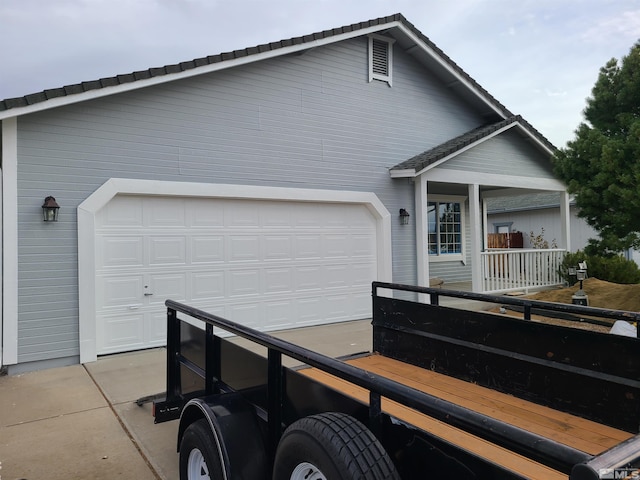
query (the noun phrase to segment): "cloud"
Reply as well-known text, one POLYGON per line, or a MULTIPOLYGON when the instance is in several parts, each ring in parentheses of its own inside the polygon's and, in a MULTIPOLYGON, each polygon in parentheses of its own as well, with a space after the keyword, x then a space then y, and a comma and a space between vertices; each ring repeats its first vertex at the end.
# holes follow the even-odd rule
POLYGON ((585 41, 592 44, 601 44, 605 45, 618 44, 622 42, 628 44, 629 49, 640 36, 640 9, 638 10, 630 10, 607 16, 596 21, 596 23, 586 30, 581 37, 585 41))

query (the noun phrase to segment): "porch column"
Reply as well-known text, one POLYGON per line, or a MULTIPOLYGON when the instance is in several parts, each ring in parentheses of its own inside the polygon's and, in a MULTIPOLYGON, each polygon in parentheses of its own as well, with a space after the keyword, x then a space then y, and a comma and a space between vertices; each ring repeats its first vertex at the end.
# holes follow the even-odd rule
POLYGON ((482 265, 481 250, 483 245, 482 232, 482 223, 483 219, 480 207, 479 184, 468 184, 470 220, 470 231, 471 237, 470 241, 472 268, 472 292, 482 292, 482 265))
POLYGON ((482 237, 483 241, 482 246, 482 251, 486 251, 488 247, 488 214, 487 201, 483 197, 482 202, 482 237))
POLYGON ((417 285, 429 287, 429 276, 430 278, 428 249, 426 248, 428 236, 427 213, 428 204, 427 199, 427 181, 425 176, 421 175, 415 179, 415 201, 416 223, 416 241, 417 263, 417 285))
POLYGON ((560 247, 565 247, 567 252, 571 251, 570 224, 570 206, 569 195, 566 190, 561 192, 560 199, 561 232, 560 247))

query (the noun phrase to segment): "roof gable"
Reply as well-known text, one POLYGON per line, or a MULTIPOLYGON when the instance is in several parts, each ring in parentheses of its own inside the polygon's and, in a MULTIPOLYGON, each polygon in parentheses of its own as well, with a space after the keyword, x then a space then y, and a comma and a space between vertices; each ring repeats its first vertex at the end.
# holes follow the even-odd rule
POLYGON ((0 119, 16 116, 114 94, 198 75, 278 56, 298 52, 355 37, 379 33, 393 37, 400 46, 446 83, 455 93, 474 105, 488 119, 493 121, 513 116, 510 112, 456 64, 400 14, 396 14, 316 33, 196 59, 189 61, 76 84, 0 101, 0 119))
POLYGON ((517 115, 500 121, 473 129, 463 134, 415 156, 393 167, 390 171, 392 177, 412 177, 437 166, 473 147, 488 140, 501 133, 512 128, 518 128, 531 139, 536 147, 551 157, 556 148, 527 122, 521 116, 517 115))

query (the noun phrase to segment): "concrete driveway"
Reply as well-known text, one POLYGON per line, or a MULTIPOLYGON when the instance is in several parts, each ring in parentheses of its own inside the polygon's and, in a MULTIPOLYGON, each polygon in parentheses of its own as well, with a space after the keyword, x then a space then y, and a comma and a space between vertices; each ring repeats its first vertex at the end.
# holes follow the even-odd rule
MULTIPOLYGON (((21 375, 0 377, 0 480, 39 480, 101 479, 174 480, 179 478, 176 448, 177 421, 155 425, 150 404, 137 406, 136 399, 165 391, 165 348, 100 357, 97 362, 26 373, 21 375)), ((333 357, 371 350, 371 321, 365 320, 319 327, 311 327, 280 332, 274 335, 333 357)), ((261 347, 251 349, 260 352, 261 347)))

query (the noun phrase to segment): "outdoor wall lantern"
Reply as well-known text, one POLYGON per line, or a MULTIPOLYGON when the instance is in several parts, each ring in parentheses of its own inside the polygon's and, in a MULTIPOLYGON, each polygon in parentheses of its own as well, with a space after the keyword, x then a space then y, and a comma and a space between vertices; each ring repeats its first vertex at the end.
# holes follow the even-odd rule
POLYGON ((406 209, 402 208, 399 210, 400 224, 403 225, 407 225, 409 222, 410 215, 407 211, 406 209))
POLYGON ((57 222, 58 218, 58 212, 60 207, 53 196, 47 196, 44 201, 42 206, 43 216, 43 220, 46 222, 57 222))

